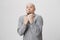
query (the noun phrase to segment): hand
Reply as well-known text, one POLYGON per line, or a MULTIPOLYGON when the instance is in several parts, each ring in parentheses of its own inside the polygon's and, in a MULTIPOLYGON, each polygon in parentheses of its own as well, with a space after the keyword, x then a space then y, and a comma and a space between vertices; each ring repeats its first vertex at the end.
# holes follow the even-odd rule
POLYGON ((24 16, 24 24, 27 25, 28 21, 28 17, 26 16, 24 16))
POLYGON ((30 14, 28 15, 28 19, 30 23, 31 24, 32 24, 34 20, 34 14, 30 14))

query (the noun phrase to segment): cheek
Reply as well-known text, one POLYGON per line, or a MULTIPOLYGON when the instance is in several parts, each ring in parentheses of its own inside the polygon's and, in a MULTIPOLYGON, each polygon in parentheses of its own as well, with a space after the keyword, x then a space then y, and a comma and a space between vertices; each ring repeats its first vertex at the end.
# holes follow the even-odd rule
POLYGON ((27 10, 26 8, 26 12, 29 12, 28 8, 27 10))
POLYGON ((34 8, 31 8, 31 11, 34 11, 34 8))
POLYGON ((32 13, 34 10, 35 9, 31 9, 32 13))
POLYGON ((28 11, 28 9, 25 10, 28 11))

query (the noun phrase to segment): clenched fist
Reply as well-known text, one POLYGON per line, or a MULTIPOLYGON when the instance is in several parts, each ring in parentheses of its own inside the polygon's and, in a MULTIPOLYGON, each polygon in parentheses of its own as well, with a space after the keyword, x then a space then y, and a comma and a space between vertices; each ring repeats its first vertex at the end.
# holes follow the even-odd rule
POLYGON ((24 16, 24 23, 26 26, 29 20, 30 25, 31 24, 32 24, 34 20, 34 14, 28 14, 30 15, 24 16))
POLYGON ((34 20, 34 14, 30 14, 28 15, 28 19, 30 23, 31 24, 32 24, 34 20))

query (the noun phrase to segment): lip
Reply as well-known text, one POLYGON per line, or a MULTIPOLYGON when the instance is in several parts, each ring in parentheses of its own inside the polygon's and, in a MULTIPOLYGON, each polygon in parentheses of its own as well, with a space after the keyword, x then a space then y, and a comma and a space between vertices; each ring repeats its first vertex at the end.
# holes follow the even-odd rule
POLYGON ((27 15, 28 15, 32 13, 27 13, 27 15))

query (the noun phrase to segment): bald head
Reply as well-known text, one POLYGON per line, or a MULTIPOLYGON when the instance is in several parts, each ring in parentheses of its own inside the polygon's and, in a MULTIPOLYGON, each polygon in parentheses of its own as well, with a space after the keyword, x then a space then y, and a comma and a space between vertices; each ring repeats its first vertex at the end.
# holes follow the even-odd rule
POLYGON ((35 5, 32 3, 28 3, 26 6, 26 12, 27 14, 32 13, 33 14, 35 10, 35 5))
POLYGON ((25 6, 33 6, 31 7, 35 8, 35 5, 33 3, 29 3, 25 6))

